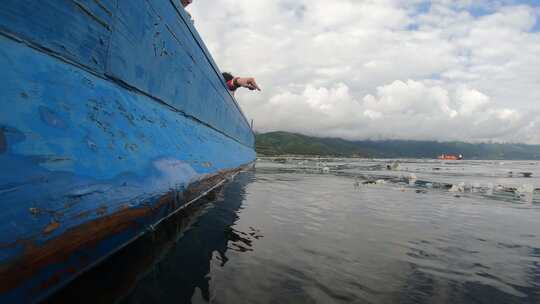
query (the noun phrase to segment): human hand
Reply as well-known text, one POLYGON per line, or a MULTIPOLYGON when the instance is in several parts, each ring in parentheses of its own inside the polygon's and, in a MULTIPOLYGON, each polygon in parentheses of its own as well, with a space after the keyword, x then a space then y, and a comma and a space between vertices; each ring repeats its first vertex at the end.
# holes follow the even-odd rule
POLYGON ((260 87, 259 87, 254 78, 250 77, 239 77, 235 79, 238 86, 247 88, 251 90, 257 90, 261 91, 260 87))

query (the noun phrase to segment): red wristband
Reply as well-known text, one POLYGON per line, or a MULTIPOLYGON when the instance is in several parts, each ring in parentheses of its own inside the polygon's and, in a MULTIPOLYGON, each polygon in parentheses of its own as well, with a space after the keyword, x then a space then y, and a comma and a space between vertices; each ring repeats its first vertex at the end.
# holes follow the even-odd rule
POLYGON ((235 91, 236 89, 236 87, 233 82, 234 79, 227 81, 227 83, 226 83, 229 90, 231 91, 235 91))

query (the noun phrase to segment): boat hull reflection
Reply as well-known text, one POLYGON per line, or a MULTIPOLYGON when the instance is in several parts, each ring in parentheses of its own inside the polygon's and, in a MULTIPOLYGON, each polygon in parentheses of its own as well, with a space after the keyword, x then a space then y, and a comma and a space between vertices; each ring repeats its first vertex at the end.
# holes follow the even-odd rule
MULTIPOLYGON (((232 227, 238 218, 238 213, 244 200, 245 188, 253 179, 253 169, 239 173, 233 181, 213 191, 199 201, 165 221, 154 231, 145 235, 109 258, 101 264, 78 278, 47 300, 46 303, 110 303, 129 302, 132 297, 145 301, 166 301, 155 297, 166 297, 180 303, 189 302, 198 288, 204 298, 208 301, 210 292, 208 275, 210 271, 212 260, 218 258, 220 265, 227 262, 226 253, 229 247, 229 241, 237 241, 239 236, 232 227), (159 292, 166 289, 166 293, 159 292)), ((250 242, 243 242, 243 249, 250 246, 250 242)))

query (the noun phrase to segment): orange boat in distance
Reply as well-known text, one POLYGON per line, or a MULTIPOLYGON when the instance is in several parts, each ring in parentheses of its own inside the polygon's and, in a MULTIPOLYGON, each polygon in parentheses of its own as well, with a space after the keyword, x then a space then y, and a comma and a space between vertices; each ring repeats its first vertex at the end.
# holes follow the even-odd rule
POLYGON ((461 160, 463 159, 463 155, 460 154, 456 156, 457 155, 451 155, 443 154, 438 157, 439 160, 461 160))

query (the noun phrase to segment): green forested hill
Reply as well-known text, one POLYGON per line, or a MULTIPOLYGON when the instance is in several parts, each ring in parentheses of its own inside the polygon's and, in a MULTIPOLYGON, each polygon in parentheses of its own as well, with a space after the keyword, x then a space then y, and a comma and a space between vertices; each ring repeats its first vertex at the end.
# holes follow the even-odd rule
POLYGON ((391 140, 375 141, 371 140, 355 141, 349 141, 337 138, 324 138, 312 137, 294 133, 282 132, 272 132, 256 135, 256 149, 259 154, 266 155, 278 155, 287 154, 310 155, 354 156, 384 158, 435 158, 443 153, 450 154, 463 154, 466 159, 540 159, 540 146, 536 145, 512 144, 494 144, 490 143, 476 144, 457 142, 418 141, 400 140, 391 140))

